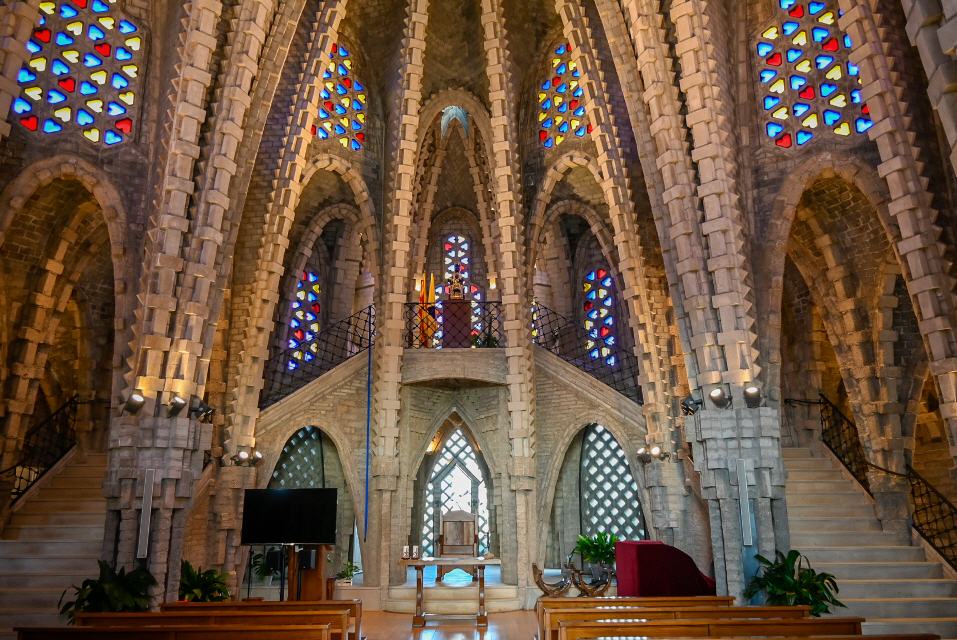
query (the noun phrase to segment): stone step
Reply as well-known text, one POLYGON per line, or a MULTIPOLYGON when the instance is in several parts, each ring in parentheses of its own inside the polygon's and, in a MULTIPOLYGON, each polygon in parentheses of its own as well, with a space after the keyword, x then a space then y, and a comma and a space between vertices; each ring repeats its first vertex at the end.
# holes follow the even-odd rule
POLYGON ((850 579, 839 582, 841 598, 860 599, 930 598, 947 598, 957 595, 957 581, 943 578, 936 579, 850 579))
POLYGON ((791 520, 791 526, 792 536, 798 534, 829 531, 834 532, 861 532, 882 531, 879 521, 873 517, 807 517, 795 518, 791 520))
POLYGON ((13 513, 10 526, 33 526, 56 525, 72 525, 76 526, 93 525, 102 527, 105 522, 105 511, 75 512, 66 513, 52 512, 27 512, 23 509, 13 513))
POLYGON ((67 512, 94 512, 105 513, 106 507, 106 503, 105 499, 92 500, 66 500, 56 497, 42 497, 38 495, 30 498, 28 503, 18 512, 36 514, 36 513, 67 512))
POLYGON ((841 472, 828 466, 828 467, 809 469, 787 469, 787 483, 798 482, 818 481, 839 482, 846 483, 847 479, 841 472))
MULTIPOLYGON (((85 579, 96 575, 98 571, 95 563, 82 569, 73 571, 52 571, 47 572, 31 571, 29 575, 29 585, 34 588, 43 589, 57 589, 61 592, 66 588, 72 585, 78 585, 85 579)), ((24 574, 17 572, 12 573, 0 573, 0 590, 16 589, 23 588, 25 581, 24 574)))
POLYGON ((837 562, 863 562, 886 563, 903 562, 921 562, 925 560, 923 551, 920 547, 906 546, 876 546, 866 547, 844 546, 823 546, 802 548, 795 546, 809 558, 814 567, 816 563, 837 562))
MULTIPOLYGON (((425 612, 452 615, 474 613, 478 598, 478 587, 469 585, 436 587, 429 585, 423 590, 425 612)), ((516 610, 522 608, 517 588, 509 585, 486 585, 486 606, 490 612, 500 612, 516 610)), ((415 587, 408 585, 403 586, 390 587, 384 610, 411 614, 415 608, 415 587)))
POLYGON ((42 487, 33 499, 41 501, 58 500, 85 501, 105 501, 101 487, 82 487, 54 488, 42 487))
POLYGON ((789 509, 792 506, 818 506, 823 505, 846 506, 851 506, 858 504, 870 506, 869 500, 865 498, 861 492, 857 491, 851 490, 848 483, 842 491, 836 491, 825 493, 808 494, 802 493, 793 493, 786 490, 786 498, 789 509))
POLYGON ((824 458, 792 458, 783 460, 785 468, 788 472, 795 470, 817 470, 828 471, 835 470, 835 467, 831 460, 824 458))
POLYGON ((60 616, 55 610, 48 613, 42 612, 12 610, 5 607, 0 609, 0 629, 11 629, 15 627, 38 626, 65 626, 66 622, 65 618, 60 616))
POLYGON ((98 557, 102 544, 98 541, 68 541, 64 540, 48 541, 22 540, 2 540, 0 544, 0 559, 7 558, 71 558, 75 557, 92 558, 98 557))
POLYGON ((810 448, 800 447, 782 447, 781 451, 782 453, 782 457, 786 459, 803 458, 811 458, 812 456, 810 448))
POLYGON ((875 597, 859 598, 845 597, 843 588, 837 598, 846 604, 850 615, 859 615, 869 620, 880 618, 935 617, 957 617, 957 599, 945 597, 907 597, 885 598, 875 597))
MULTIPOLYGON (((16 608, 26 611, 33 610, 41 612, 54 612, 58 610, 57 604, 63 592, 68 585, 63 588, 30 588, 0 589, 0 600, 5 608, 16 608)), ((69 594, 66 600, 70 599, 69 594)))
POLYGON ((0 567, 4 573, 19 573, 21 576, 35 572, 58 573, 70 574, 77 573, 90 577, 98 574, 98 569, 96 561, 98 551, 86 557, 20 557, 6 558, 0 561, 0 567))
POLYGON ((789 500, 787 505, 789 521, 793 523, 803 518, 822 518, 833 517, 876 518, 874 507, 865 501, 859 501, 854 504, 795 504, 789 500))
POLYGON ((845 479, 833 480, 793 480, 789 478, 786 484, 786 494, 791 495, 812 494, 810 495, 838 493, 848 493, 852 491, 858 496, 859 493, 849 480, 845 479))
POLYGON ((815 564, 813 568, 817 571, 831 573, 838 579, 839 586, 842 586, 845 579, 859 580, 878 579, 918 579, 943 578, 943 569, 939 563, 928 562, 820 562, 815 564))
POLYGON ((103 476, 73 476, 59 475, 43 485, 43 490, 50 489, 58 490, 60 489, 77 488, 94 489, 102 493, 103 476))
POLYGON ((899 541, 899 537, 894 534, 881 531, 856 532, 852 531, 829 531, 809 532, 797 530, 791 530, 791 544, 797 548, 806 548, 822 546, 849 546, 853 545, 865 548, 872 546, 892 546, 899 541))
POLYGON ((957 638, 957 618, 947 617, 922 617, 920 618, 885 618, 868 620, 861 626, 865 635, 890 634, 911 634, 926 633, 938 635, 942 638, 957 638))
POLYGON ((42 540, 77 541, 88 542, 102 540, 104 532, 103 521, 99 524, 75 526, 65 525, 41 525, 9 526, 3 532, 3 540, 35 541, 42 540))

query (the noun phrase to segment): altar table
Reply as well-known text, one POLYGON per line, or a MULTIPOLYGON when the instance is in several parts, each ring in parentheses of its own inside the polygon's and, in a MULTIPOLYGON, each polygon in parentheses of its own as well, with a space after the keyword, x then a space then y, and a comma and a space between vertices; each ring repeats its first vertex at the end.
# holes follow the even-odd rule
POLYGON ((476 568, 478 583, 478 610, 475 616, 477 627, 488 627, 488 619, 485 604, 485 567, 492 565, 501 565, 501 560, 497 558, 473 557, 426 557, 418 559, 404 559, 400 562, 405 566, 415 567, 416 573, 416 606, 412 624, 413 627, 424 627, 426 616, 435 614, 427 614, 423 612, 424 588, 424 580, 423 576, 424 568, 428 566, 445 566, 459 568, 476 568))

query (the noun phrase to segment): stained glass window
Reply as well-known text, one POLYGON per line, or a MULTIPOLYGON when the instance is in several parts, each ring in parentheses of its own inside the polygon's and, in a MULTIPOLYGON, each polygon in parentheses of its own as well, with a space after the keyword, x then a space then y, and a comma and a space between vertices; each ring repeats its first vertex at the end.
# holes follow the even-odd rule
POLYGON ((608 365, 615 365, 617 361, 617 351, 614 307, 615 301, 613 293, 614 279, 607 268, 599 267, 588 272, 584 277, 582 306, 584 327, 586 334, 586 351, 593 360, 602 360, 608 365))
POLYGON ((321 101, 319 106, 317 124, 313 126, 313 134, 322 140, 338 140, 343 147, 355 151, 363 149, 366 138, 365 127, 366 119, 367 97, 366 87, 355 76, 353 68, 353 59, 349 51, 341 44, 334 44, 329 55, 330 60, 323 74, 324 82, 321 91, 321 101))
POLYGON ((580 484, 582 535, 591 536, 603 531, 615 534, 619 539, 630 540, 644 539, 646 535, 638 488, 624 452, 617 440, 609 431, 600 425, 592 425, 586 429, 582 446, 580 484))
POLYGON ((462 280, 468 297, 472 300, 471 333, 475 337, 483 331, 482 313, 479 307, 482 300, 482 288, 472 282, 472 254, 470 238, 463 235, 453 233, 442 238, 443 275, 436 287, 439 329, 433 337, 437 347, 441 345, 443 335, 441 310, 442 304, 441 299, 445 292, 445 280, 449 279, 453 274, 458 273, 462 280))
POLYGON ((137 24, 116 14, 114 7, 116 0, 47 0, 39 3, 39 20, 27 42, 28 59, 18 72, 17 81, 22 91, 12 104, 13 118, 27 131, 53 136, 65 131, 78 130, 92 143, 114 146, 132 137, 134 124, 134 106, 138 106, 138 94, 144 39, 137 24))
POLYGON ((488 489, 474 449, 459 427, 446 437, 427 483, 421 542, 421 554, 431 556, 435 555, 442 514, 454 510, 462 510, 476 515, 479 540, 479 554, 483 554, 489 550, 489 518, 488 489))
POLYGON ((287 348, 292 350, 287 366, 288 370, 296 370, 301 362, 310 362, 315 359, 319 348, 316 339, 320 330, 320 311, 321 287, 318 274, 314 271, 306 270, 297 283, 295 297, 291 304, 292 312, 289 323, 289 334, 287 348))
POLYGON ((821 135, 835 135, 841 138, 864 133, 873 125, 867 105, 863 102, 859 68, 847 59, 852 43, 850 37, 842 32, 837 25, 839 11, 828 2, 813 0, 777 0, 782 15, 779 21, 763 31, 755 46, 758 59, 761 105, 765 118, 765 134, 778 148, 802 147, 821 135))
POLYGON ((587 122, 584 103, 584 93, 580 83, 580 71, 571 57, 572 46, 566 42, 555 47, 551 59, 551 75, 541 84, 538 94, 538 103, 539 139, 544 147, 550 149, 559 145, 570 136, 582 138, 592 131, 592 125, 587 122))

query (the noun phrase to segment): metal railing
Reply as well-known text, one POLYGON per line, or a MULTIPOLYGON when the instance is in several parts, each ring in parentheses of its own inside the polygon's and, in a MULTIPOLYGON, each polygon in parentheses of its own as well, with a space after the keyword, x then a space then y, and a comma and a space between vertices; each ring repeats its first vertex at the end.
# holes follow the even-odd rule
POLYGON ((504 320, 500 302, 460 300, 445 300, 432 305, 425 303, 406 303, 405 308, 405 321, 404 344, 405 348, 426 349, 459 348, 496 348, 505 346, 504 320))
POLYGON ((951 566, 957 569, 957 507, 925 478, 911 466, 907 464, 905 473, 897 472, 872 463, 866 457, 855 423, 841 413, 839 409, 822 394, 818 403, 821 410, 822 440, 861 485, 872 495, 868 475, 869 469, 906 479, 910 488, 913 527, 951 566))
POLYGON ((531 326, 533 343, 551 352, 566 362, 609 386, 639 404, 643 402, 641 389, 637 379, 640 372, 636 356, 630 351, 616 347, 611 354, 614 364, 608 364, 605 357, 593 358, 587 346, 589 337, 584 328, 577 323, 540 304, 535 304, 532 310, 532 322, 531 326))
POLYGON ((72 449, 76 442, 76 433, 75 429, 77 408, 80 403, 75 394, 44 420, 29 429, 25 436, 18 460, 14 465, 0 472, 0 477, 6 476, 6 480, 12 480, 11 499, 16 501, 68 452, 72 449))
POLYGON ((375 327, 375 307, 371 305, 321 331, 309 342, 274 355, 270 360, 259 403, 261 409, 272 405, 354 356, 365 351, 374 343, 375 327))

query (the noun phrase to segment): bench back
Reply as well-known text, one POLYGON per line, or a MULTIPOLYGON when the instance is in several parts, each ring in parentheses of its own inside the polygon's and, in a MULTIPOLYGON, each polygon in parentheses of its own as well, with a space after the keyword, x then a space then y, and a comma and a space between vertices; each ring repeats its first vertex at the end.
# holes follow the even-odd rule
POLYGON ((548 607, 589 609, 598 606, 619 606, 662 607, 693 607, 702 606, 729 607, 734 605, 734 598, 730 596, 694 596, 664 597, 612 597, 579 597, 575 598, 561 597, 540 597, 536 604, 536 612, 539 628, 539 638, 544 637, 544 610, 548 607))
POLYGON ((549 631, 542 638, 558 638, 560 623, 564 621, 580 621, 609 619, 620 620, 669 620, 718 619, 807 618, 810 614, 810 606, 726 607, 652 608, 612 606, 605 605, 599 608, 589 609, 560 609, 546 608, 544 614, 544 628, 549 631))
POLYGON ((133 627, 41 627, 15 629, 18 640, 271 640, 331 640, 329 624, 291 627, 249 627, 241 625, 209 626, 133 627))
POLYGON ((645 622, 616 621, 613 614, 607 620, 578 621, 568 620, 559 624, 559 640, 581 640, 622 636, 667 637, 707 637, 714 638, 734 636, 787 636, 860 635, 863 618, 823 618, 743 620, 652 620, 645 622))
POLYGON ((76 625, 98 627, 141 627, 189 625, 193 626, 208 625, 213 626, 232 625, 272 627, 308 626, 330 624, 332 638, 344 638, 349 628, 349 612, 346 608, 329 611, 296 611, 288 612, 266 611, 258 612, 221 610, 208 612, 194 611, 114 613, 99 613, 79 612, 75 614, 76 625))
POLYGON ((361 636, 362 599, 333 600, 313 601, 306 600, 292 601, 277 601, 255 600, 211 602, 168 602, 160 604, 160 610, 164 612, 197 611, 209 612, 220 611, 328 611, 344 609, 348 609, 350 617, 354 619, 352 633, 357 638, 361 636))

